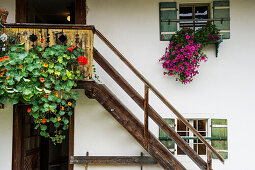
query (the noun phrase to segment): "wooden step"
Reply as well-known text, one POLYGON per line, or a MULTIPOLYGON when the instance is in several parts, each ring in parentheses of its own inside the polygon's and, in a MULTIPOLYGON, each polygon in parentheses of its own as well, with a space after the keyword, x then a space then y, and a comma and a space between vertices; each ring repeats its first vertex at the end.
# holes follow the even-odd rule
MULTIPOLYGON (((154 122, 158 124, 158 126, 164 130, 166 134, 167 134, 173 139, 180 149, 194 161, 201 170, 207 170, 207 164, 185 141, 181 138, 179 134, 175 132, 153 108, 149 105, 148 106, 148 110, 149 116, 154 122)), ((94 48, 94 50, 93 55, 95 60, 112 78, 137 104, 142 110, 144 106, 144 100, 142 96, 121 76, 101 54, 94 48)))
POLYGON ((149 145, 147 150, 144 146, 145 141, 144 138, 144 127, 142 123, 119 101, 105 85, 94 83, 93 86, 89 85, 89 88, 92 88, 94 98, 121 124, 137 141, 163 168, 167 170, 184 170, 186 169, 172 154, 150 131, 149 134, 149 145))

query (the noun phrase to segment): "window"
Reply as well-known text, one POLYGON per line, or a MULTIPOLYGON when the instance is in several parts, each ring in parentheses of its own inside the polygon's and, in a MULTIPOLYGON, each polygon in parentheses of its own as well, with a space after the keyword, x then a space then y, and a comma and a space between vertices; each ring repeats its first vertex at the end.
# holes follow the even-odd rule
MULTIPOLYGON (((194 135, 182 121, 178 120, 177 121, 177 133, 181 136, 182 136, 184 140, 188 143, 189 143, 190 147, 194 149, 196 153, 197 153, 200 155, 206 155, 206 147, 201 141, 197 139, 196 135, 194 135)), ((189 122, 202 136, 206 137, 207 135, 207 120, 188 120, 189 122)), ((177 155, 185 155, 185 154, 177 145, 177 155)))
POLYGON ((209 4, 196 4, 194 5, 180 5, 179 10, 180 28, 185 28, 187 27, 194 30, 198 30, 199 29, 207 23, 207 21, 191 21, 194 19, 209 19, 209 4))
MULTIPOLYGON (((225 159, 227 159, 228 155, 227 129, 227 120, 225 119, 213 119, 207 118, 209 119, 188 119, 188 121, 206 140, 211 143, 212 147, 214 147, 220 154, 225 159)), ((172 128, 181 136, 198 155, 205 155, 207 154, 207 150, 205 145, 199 140, 185 124, 181 121, 177 119, 172 119, 166 118, 168 119, 164 119, 169 125, 172 128)), ((185 155, 185 154, 175 143, 162 129, 159 129, 159 139, 165 147, 166 146, 173 154, 180 155, 185 155)), ((213 153, 212 157, 216 159, 216 157, 213 153)))
POLYGON ((206 20, 212 19, 214 23, 220 31, 223 39, 230 39, 230 5, 229 0, 222 1, 212 0, 211 3, 185 3, 185 4, 174 2, 160 2, 159 6, 160 26, 160 41, 169 41, 171 38, 179 28, 188 27, 196 30, 200 28, 208 22, 206 20), (195 19, 197 21, 191 21, 195 19))

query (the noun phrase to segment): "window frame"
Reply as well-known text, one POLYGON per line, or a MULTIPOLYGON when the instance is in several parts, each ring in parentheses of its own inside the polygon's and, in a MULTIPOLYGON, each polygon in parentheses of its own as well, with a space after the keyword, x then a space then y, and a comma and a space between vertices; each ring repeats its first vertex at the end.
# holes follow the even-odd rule
MULTIPOLYGON (((206 132, 206 135, 202 137, 211 137, 211 123, 210 125, 211 119, 209 118, 188 118, 187 121, 195 128, 197 127, 194 127, 194 121, 202 120, 206 120, 206 126, 205 124, 206 129, 205 134, 206 132)), ((198 146, 198 144, 193 142, 196 140, 199 140, 197 139, 184 139, 189 145, 198 155, 202 156, 206 156, 207 154, 207 149, 205 150, 206 154, 199 154, 198 151, 198 147, 196 151, 194 148, 194 145, 197 144, 198 146)), ((186 156, 186 154, 178 154, 178 150, 180 149, 175 143, 175 147, 174 148, 176 152, 175 151, 175 155, 180 156, 186 156)), ((188 133, 188 137, 197 137, 193 135, 195 134, 190 130, 190 129, 186 127, 188 133)), ((175 119, 175 130, 178 134, 178 120, 180 119, 175 119)), ((211 144, 211 140, 207 142, 209 142, 209 144, 211 144)), ((181 149, 180 152, 182 152, 181 149)))
MULTIPOLYGON (((178 9, 177 16, 179 20, 181 20, 180 17, 180 8, 183 7, 192 7, 192 19, 195 19, 195 7, 203 6, 207 6, 208 8, 208 19, 212 19, 213 16, 212 13, 213 10, 211 10, 212 8, 212 3, 207 2, 203 2, 197 3, 191 2, 193 3, 178 3, 177 5, 178 9)), ((178 21, 177 29, 179 30, 181 29, 181 25, 180 27, 181 23, 179 22, 178 21)), ((192 21, 193 25, 193 30, 195 30, 196 26, 196 25, 195 21, 192 21)))

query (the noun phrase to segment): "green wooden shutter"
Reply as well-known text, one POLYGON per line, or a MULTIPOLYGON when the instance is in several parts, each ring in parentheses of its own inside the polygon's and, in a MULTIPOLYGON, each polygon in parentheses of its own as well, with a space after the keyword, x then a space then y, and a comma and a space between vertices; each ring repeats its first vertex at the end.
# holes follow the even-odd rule
POLYGON ((224 18, 225 19, 229 19, 229 21, 214 21, 214 23, 220 31, 221 34, 223 39, 230 39, 230 4, 229 6, 230 2, 228 1, 213 1, 213 13, 214 19, 220 19, 224 18))
MULTIPOLYGON (((163 144, 165 146, 174 154, 175 150, 175 143, 160 127, 159 132, 159 139, 163 144)), ((171 128, 175 129, 175 119, 171 119, 167 118, 168 119, 164 119, 169 125, 171 128)))
MULTIPOLYGON (((212 119, 211 122, 211 137, 214 138, 211 142, 213 148, 216 149, 223 158, 226 159, 228 158, 228 151, 227 132, 227 119, 212 119)), ((212 158, 216 159, 217 158, 213 153, 212 158)))
POLYGON ((177 22, 168 22, 168 20, 175 19, 177 19, 177 6, 176 2, 162 2, 159 4, 160 20, 160 40, 163 41, 168 41, 170 40, 172 36, 177 30, 177 22))

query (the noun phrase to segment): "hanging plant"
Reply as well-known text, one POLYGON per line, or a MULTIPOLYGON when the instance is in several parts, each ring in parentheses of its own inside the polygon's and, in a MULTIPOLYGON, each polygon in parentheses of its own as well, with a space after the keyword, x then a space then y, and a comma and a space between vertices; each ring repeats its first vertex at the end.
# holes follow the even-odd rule
POLYGON ((203 27, 195 32, 191 29, 187 28, 184 28, 176 32, 176 34, 171 38, 169 46, 165 49, 165 53, 161 59, 162 65, 165 70, 164 75, 172 76, 176 76, 176 81, 179 81, 184 84, 190 83, 193 79, 193 77, 199 74, 198 69, 202 61, 205 62, 207 61, 207 57, 202 51, 203 47, 213 42, 217 42, 221 41, 219 35, 219 31, 214 24, 209 24, 203 27))
POLYGON ((79 92, 71 90, 77 86, 76 81, 85 79, 82 68, 88 63, 87 58, 82 56, 85 51, 70 45, 56 45, 44 49, 40 46, 36 46, 27 52, 24 44, 13 44, 8 52, 5 53, 4 56, 0 56, 0 103, 5 103, 8 99, 11 104, 24 103, 32 106, 27 111, 27 116, 32 116, 35 124, 36 129, 40 128, 40 136, 48 137, 55 143, 61 143, 65 136, 63 135, 63 131, 68 129, 69 125, 69 118, 73 113, 73 108, 75 107, 79 92), (54 127, 53 132, 49 131, 49 126, 54 127))
POLYGON ((4 9, 0 9, 0 23, 3 24, 1 23, 6 23, 7 17, 9 13, 8 11, 4 9))

